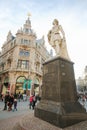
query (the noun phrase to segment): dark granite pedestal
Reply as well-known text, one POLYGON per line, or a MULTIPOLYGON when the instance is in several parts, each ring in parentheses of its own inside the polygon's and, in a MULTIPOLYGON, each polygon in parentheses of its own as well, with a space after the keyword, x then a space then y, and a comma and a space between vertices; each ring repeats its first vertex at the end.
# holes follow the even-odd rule
POLYGON ((87 120, 87 116, 86 111, 80 104, 78 101, 77 96, 75 79, 73 66, 73 62, 69 61, 59 57, 55 57, 55 58, 44 63, 43 70, 43 77, 42 94, 42 98, 39 104, 36 106, 35 111, 35 116, 52 124, 58 126, 62 128, 78 123, 82 121, 87 120))

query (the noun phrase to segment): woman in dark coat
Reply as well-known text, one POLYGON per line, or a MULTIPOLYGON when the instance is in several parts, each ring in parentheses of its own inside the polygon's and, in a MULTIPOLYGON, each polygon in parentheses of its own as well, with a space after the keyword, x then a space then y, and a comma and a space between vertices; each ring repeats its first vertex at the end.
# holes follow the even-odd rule
POLYGON ((9 100, 8 107, 9 105, 8 111, 11 111, 12 110, 12 106, 14 102, 14 97, 12 93, 9 98, 9 100))
POLYGON ((4 104, 5 102, 4 109, 2 110, 7 110, 7 105, 9 101, 10 96, 8 91, 7 93, 6 91, 6 94, 4 98, 4 104))

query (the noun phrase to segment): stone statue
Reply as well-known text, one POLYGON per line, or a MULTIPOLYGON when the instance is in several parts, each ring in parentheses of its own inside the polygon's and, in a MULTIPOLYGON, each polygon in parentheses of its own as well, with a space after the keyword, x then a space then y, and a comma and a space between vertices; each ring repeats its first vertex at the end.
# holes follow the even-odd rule
POLYGON ((57 19, 54 19, 53 24, 52 31, 51 29, 48 33, 48 41, 53 48, 55 49, 56 55, 64 58, 70 60, 69 56, 68 55, 66 44, 65 34, 63 30, 61 25, 59 25, 59 23, 57 19))

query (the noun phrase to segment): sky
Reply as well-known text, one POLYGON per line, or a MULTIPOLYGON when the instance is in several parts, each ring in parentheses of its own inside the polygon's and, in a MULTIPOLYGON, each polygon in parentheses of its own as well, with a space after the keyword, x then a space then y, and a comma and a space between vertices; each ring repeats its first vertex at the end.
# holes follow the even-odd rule
POLYGON ((82 74, 86 65, 87 65, 87 57, 86 59, 87 53, 87 9, 87 0, 0 0, 0 51, 3 44, 6 40, 7 35, 10 29, 12 33, 15 37, 17 30, 21 28, 25 22, 25 21, 28 17, 27 14, 30 13, 31 15, 30 17, 32 28, 36 33, 37 37, 37 39, 41 38, 44 34, 45 40, 45 45, 48 50, 52 49, 48 42, 47 37, 48 32, 52 27, 52 23, 55 18, 58 19, 60 25, 62 26, 65 33, 67 47, 69 55, 70 58, 73 63, 74 61, 74 66, 75 78, 82 76, 82 74))

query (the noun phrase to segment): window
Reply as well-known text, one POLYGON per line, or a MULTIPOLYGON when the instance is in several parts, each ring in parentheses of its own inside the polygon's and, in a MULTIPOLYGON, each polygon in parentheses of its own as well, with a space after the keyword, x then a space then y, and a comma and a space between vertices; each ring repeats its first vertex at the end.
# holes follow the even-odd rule
POLYGON ((22 56, 29 56, 29 51, 24 50, 20 50, 19 55, 22 56))
POLYGON ((1 64, 2 72, 4 69, 5 63, 3 62, 1 62, 1 64))
POLYGON ((31 42, 31 40, 29 40, 29 45, 31 42))
POLYGON ((25 56, 29 56, 29 52, 27 51, 25 52, 24 53, 25 56))
POLYGON ((28 44, 28 40, 25 40, 24 38, 24 44, 28 44))
POLYGON ((21 39, 21 44, 23 44, 23 39, 21 39))
POLYGON ((25 32, 26 33, 30 32, 29 31, 26 27, 25 32))
POLYGON ((27 45, 31 43, 31 40, 21 39, 21 44, 25 44, 24 45, 26 44, 27 45))
POLYGON ((29 29, 29 33, 32 33, 32 31, 33 30, 29 29))
POLYGON ((41 61, 42 64, 46 61, 42 58, 41 61))
POLYGON ((25 69, 29 69, 29 61, 25 60, 18 60, 18 63, 17 68, 25 69))

